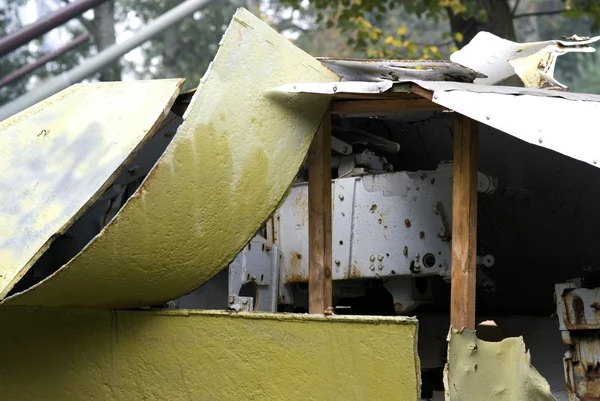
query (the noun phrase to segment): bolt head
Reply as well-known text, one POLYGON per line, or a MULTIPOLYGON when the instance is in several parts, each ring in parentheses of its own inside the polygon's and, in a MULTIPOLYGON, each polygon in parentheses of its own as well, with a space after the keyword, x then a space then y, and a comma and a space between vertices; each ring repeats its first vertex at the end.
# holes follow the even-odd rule
POLYGON ((379 264, 378 267, 379 270, 383 270, 383 267, 385 267, 381 264, 379 264))
POLYGON ((342 201, 344 200, 344 196, 341 194, 337 197, 342 201))
POLYGON ((403 309, 403 305, 400 303, 395 303, 394 305, 394 309, 395 313, 402 313, 403 309))
POLYGON ((335 264, 338 265, 342 264, 341 263, 340 260, 335 260, 335 264))
POLYGON ((370 270, 373 271, 375 270, 375 268, 374 264, 371 264, 370 266, 370 270))
POLYGON ((377 259, 380 261, 381 261, 385 258, 381 255, 379 255, 377 259))
POLYGON ((375 261, 375 256, 373 255, 370 256, 370 261, 375 261))

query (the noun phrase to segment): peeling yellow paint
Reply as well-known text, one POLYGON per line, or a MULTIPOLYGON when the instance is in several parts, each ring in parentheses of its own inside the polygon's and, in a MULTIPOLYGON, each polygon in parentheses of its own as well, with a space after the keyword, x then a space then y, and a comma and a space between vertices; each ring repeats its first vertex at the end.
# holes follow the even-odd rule
POLYGON ((4 297, 50 245, 55 237, 61 234, 99 197, 118 174, 121 167, 152 133, 168 112, 183 84, 181 79, 151 81, 77 84, 19 114, 0 122, 0 235, 0 300, 4 297))
POLYGON ((455 401, 487 400, 492 401, 534 401, 555 400, 551 393, 548 383, 531 364, 530 355, 526 348, 522 337, 508 338, 498 342, 488 342, 478 339, 475 333, 465 329, 461 332, 451 329, 449 335, 448 360, 444 374, 444 384, 446 391, 446 400, 455 401))
MULTIPOLYGON (((29 305, 122 308, 144 306, 168 301, 191 291, 205 282, 230 262, 269 217, 283 198, 301 166, 313 138, 330 100, 319 96, 272 94, 269 89, 291 82, 324 82, 339 81, 339 77, 244 9, 239 9, 225 35, 215 60, 196 91, 184 116, 185 121, 163 155, 140 188, 105 229, 88 247, 52 276, 35 287, 6 301, 10 305, 29 305)), ((116 116, 124 110, 114 110, 116 116)))
POLYGON ((309 315, 266 314, 187 311, 162 312, 46 309, 19 307, 0 308, 2 356, 0 360, 0 400, 20 401, 53 400, 69 401, 92 400, 200 400, 212 401, 265 400, 418 400, 420 391, 419 363, 416 351, 417 320, 412 318, 396 317, 328 317, 309 315))

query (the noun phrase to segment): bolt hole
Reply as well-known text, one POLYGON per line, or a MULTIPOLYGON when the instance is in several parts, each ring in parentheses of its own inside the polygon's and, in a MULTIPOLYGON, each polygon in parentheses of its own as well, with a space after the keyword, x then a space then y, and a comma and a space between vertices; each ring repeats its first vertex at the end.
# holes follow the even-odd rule
POLYGON ((264 274, 261 274, 260 278, 261 282, 264 281, 264 274))
POLYGON ((343 241, 340 240, 339 243, 339 245, 343 245, 343 241))
POLYGON ((392 275, 395 275, 396 273, 393 269, 391 272, 392 275))
POLYGON ((247 274, 247 281, 250 281, 250 274, 247 274))
POLYGON ((434 255, 430 253, 428 253, 423 256, 423 263, 426 268, 430 268, 435 266, 436 263, 436 259, 434 255))
POLYGON ((386 253, 386 257, 389 257, 391 255, 388 253, 386 253))

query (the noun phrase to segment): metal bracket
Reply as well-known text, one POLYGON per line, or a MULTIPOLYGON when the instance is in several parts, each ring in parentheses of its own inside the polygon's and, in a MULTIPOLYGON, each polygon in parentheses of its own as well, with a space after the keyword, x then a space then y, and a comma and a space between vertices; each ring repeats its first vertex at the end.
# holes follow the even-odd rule
POLYGON ((279 276, 280 272, 279 263, 282 257, 278 247, 257 235, 236 257, 229 267, 228 290, 230 308, 239 304, 241 310, 251 310, 273 312, 277 312, 279 276))

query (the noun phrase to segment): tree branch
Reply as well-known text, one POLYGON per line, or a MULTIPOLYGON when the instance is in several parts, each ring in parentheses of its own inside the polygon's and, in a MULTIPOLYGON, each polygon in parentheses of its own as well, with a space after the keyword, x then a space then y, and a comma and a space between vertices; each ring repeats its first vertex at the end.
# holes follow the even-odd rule
POLYGON ((520 18, 537 16, 552 15, 562 14, 568 11, 569 10, 563 9, 562 10, 544 11, 536 12, 526 13, 515 15, 512 17, 515 19, 520 18))
POLYGON ((511 14, 513 17, 514 18, 519 5, 521 1, 522 0, 516 0, 515 4, 512 10, 511 9, 511 14))

